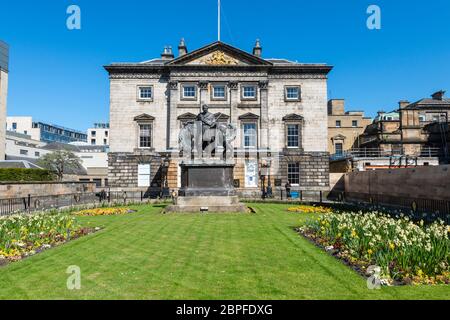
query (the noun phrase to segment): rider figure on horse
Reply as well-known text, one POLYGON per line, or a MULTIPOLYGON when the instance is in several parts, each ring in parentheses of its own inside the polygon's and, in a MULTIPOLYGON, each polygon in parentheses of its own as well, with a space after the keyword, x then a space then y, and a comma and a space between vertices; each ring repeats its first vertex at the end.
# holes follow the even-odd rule
POLYGON ((209 107, 205 103, 202 107, 202 112, 198 115, 196 119, 197 121, 201 121, 203 125, 202 127, 203 135, 207 129, 211 129, 216 128, 217 122, 216 124, 216 119, 214 115, 208 111, 209 107))

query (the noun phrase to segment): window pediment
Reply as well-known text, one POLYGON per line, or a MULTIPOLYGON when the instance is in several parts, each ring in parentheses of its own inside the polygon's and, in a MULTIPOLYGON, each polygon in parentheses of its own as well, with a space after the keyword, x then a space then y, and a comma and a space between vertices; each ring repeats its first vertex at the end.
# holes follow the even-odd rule
POLYGON ((303 121, 304 118, 301 116, 297 114, 291 114, 284 116, 282 120, 285 121, 303 121))
POLYGON ((153 121, 156 119, 152 116, 145 113, 135 117, 134 120, 134 121, 138 122, 153 121))
POLYGON ((220 112, 217 113, 213 115, 215 116, 215 117, 218 122, 223 121, 228 121, 230 117, 227 115, 220 112))
POLYGON ((177 117, 179 118, 176 119, 183 121, 191 121, 195 120, 197 116, 195 114, 188 112, 186 113, 185 113, 177 117))
POLYGON ((347 138, 343 135, 339 134, 333 137, 332 136, 332 140, 344 140, 347 138))
POLYGON ((239 120, 258 120, 259 118, 259 116, 255 114, 251 113, 246 113, 246 114, 239 116, 239 120))

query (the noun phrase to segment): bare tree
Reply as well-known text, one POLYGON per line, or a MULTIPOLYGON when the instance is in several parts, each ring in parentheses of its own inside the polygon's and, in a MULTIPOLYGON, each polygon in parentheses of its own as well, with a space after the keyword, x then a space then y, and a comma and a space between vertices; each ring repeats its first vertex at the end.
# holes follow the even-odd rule
POLYGON ((72 152, 67 150, 59 150, 47 154, 43 156, 38 160, 38 164, 43 167, 54 172, 57 176, 59 180, 63 180, 64 172, 71 169, 75 170, 81 167, 81 159, 72 152))

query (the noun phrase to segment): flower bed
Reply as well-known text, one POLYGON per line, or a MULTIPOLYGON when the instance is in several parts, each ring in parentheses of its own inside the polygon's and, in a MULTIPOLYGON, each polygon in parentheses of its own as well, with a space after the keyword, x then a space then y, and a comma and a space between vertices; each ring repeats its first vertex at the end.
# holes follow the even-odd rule
POLYGON ((77 224, 74 218, 67 215, 51 213, 41 213, 32 215, 14 215, 0 218, 0 265, 12 261, 16 261, 44 250, 63 243, 75 238, 91 233, 96 230, 89 228, 83 228, 77 224))
POLYGON ((122 208, 116 207, 118 208, 98 208, 88 209, 76 212, 74 214, 78 216, 104 216, 121 215, 136 212, 135 210, 132 210, 128 208, 122 208))
POLYGON ((287 209, 289 212, 304 213, 312 213, 325 214, 332 213, 332 210, 329 208, 321 206, 301 205, 295 207, 291 207, 287 209))
POLYGON ((450 283, 450 243, 449 236, 450 228, 441 222, 426 226, 421 223, 415 224, 406 217, 401 216, 396 219, 380 213, 375 212, 367 214, 355 213, 336 213, 328 214, 307 222, 304 226, 298 229, 299 232, 352 266, 361 273, 366 274, 368 266, 375 265, 381 268, 380 276, 384 283, 391 284, 427 284, 450 283))

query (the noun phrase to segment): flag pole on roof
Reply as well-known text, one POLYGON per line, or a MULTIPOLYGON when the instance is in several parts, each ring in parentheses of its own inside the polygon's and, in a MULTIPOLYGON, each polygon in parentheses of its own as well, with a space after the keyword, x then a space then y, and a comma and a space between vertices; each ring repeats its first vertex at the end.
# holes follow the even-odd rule
POLYGON ((221 39, 221 0, 218 0, 218 41, 222 40, 221 39))

